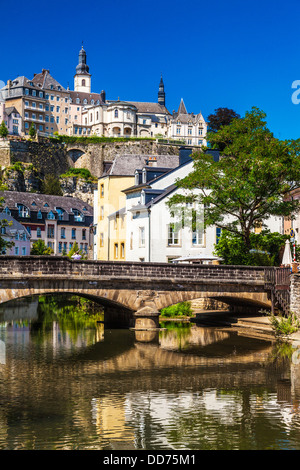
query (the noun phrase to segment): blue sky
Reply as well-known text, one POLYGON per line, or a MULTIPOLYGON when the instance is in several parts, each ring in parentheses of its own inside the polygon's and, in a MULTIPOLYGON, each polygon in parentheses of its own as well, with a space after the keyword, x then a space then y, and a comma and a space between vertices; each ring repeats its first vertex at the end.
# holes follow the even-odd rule
POLYGON ((292 83, 300 78, 300 39, 299 28, 300 2, 295 0, 282 2, 275 0, 209 0, 205 1, 153 0, 112 0, 108 2, 87 0, 70 2, 54 0, 50 3, 43 2, 31 4, 18 0, 12 3, 1 1, 1 31, 4 41, 1 49, 0 80, 4 82, 19 75, 31 77, 45 67, 63 86, 73 88, 73 79, 82 41, 87 54, 87 60, 92 76, 92 92, 99 92, 104 88, 108 99, 116 99, 136 101, 157 101, 158 84, 162 72, 166 90, 166 104, 170 112, 177 110, 181 99, 185 102, 188 112, 202 112, 205 118, 218 107, 228 107, 243 115, 255 105, 267 114, 268 127, 280 139, 300 139, 300 104, 292 103, 292 83))

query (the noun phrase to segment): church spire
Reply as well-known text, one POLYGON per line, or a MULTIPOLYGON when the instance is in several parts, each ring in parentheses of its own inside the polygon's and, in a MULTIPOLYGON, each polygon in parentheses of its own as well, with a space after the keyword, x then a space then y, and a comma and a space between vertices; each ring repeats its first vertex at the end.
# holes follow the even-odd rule
POLYGON ((76 67, 76 73, 74 77, 74 90, 79 92, 83 92, 90 93, 91 91, 91 75, 89 72, 89 67, 86 62, 86 52, 83 47, 82 43, 82 47, 79 53, 78 65, 76 67))
POLYGON ((164 85, 162 76, 161 74, 161 78, 159 86, 158 97, 158 102, 160 105, 165 106, 165 96, 164 85))

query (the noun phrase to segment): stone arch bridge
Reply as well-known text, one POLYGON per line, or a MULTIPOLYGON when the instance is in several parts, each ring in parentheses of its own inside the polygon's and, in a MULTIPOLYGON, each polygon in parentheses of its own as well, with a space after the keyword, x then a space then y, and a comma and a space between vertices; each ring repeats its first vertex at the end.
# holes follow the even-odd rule
POLYGON ((140 328, 149 328, 158 327, 159 309, 180 302, 205 297, 219 300, 228 304, 234 309, 249 307, 258 311, 260 308, 271 309, 280 299, 279 293, 288 293, 290 272, 285 269, 243 266, 201 265, 176 265, 165 263, 148 263, 81 260, 77 261, 64 257, 42 256, 0 256, 0 303, 28 296, 61 293, 71 293, 92 299, 109 308, 111 319, 115 316, 125 325, 140 328), (276 283, 281 283, 279 291, 273 289, 276 283))

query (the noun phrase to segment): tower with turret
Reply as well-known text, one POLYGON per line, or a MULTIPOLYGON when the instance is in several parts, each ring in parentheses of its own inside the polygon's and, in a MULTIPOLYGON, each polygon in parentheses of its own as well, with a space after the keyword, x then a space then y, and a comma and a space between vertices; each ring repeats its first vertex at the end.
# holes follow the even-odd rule
POLYGON ((74 91, 81 92, 91 93, 91 75, 89 72, 89 67, 86 62, 86 53, 82 45, 82 47, 79 53, 79 57, 78 64, 76 67, 76 73, 74 77, 74 91))

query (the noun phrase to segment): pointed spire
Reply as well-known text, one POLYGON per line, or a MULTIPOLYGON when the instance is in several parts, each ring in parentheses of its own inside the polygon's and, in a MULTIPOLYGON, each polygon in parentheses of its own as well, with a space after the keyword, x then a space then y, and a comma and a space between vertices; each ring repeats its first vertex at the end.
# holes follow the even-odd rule
POLYGON ((178 114, 188 114, 183 100, 181 97, 181 100, 178 111, 178 114))
POLYGON ((161 73, 161 78, 159 86, 158 97, 158 103, 163 106, 165 106, 165 96, 164 85, 162 75, 161 73))

